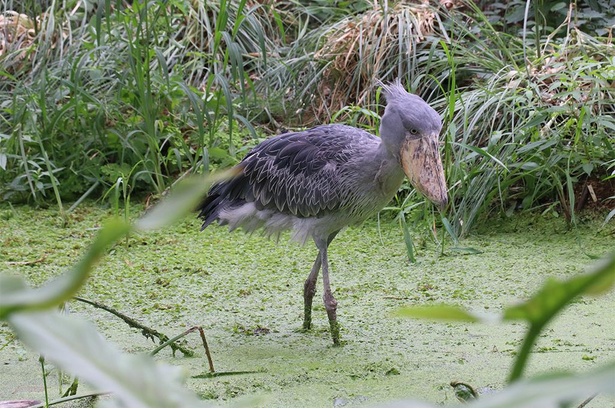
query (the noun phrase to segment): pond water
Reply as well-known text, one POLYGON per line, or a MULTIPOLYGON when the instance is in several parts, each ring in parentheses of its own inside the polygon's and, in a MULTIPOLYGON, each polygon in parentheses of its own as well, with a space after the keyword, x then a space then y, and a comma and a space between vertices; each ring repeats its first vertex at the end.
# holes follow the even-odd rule
MULTIPOLYGON (((586 221, 569 230, 563 220, 532 216, 518 216, 504 220, 492 220, 458 245, 478 251, 452 249, 448 241, 443 252, 422 231, 413 232, 416 242, 426 244, 417 250, 417 263, 408 262, 401 232, 396 221, 371 220, 341 233, 330 247, 331 284, 337 299, 343 347, 332 347, 326 313, 320 299, 322 280, 314 301, 313 330, 302 333, 303 285, 317 252, 312 243, 302 247, 282 237, 277 244, 257 234, 250 236, 213 226, 199 233, 199 220, 191 219, 155 234, 134 236, 114 247, 94 272, 79 296, 107 305, 172 337, 197 324, 204 328, 217 372, 243 371, 247 373, 206 378, 209 367, 197 333, 185 338, 187 347, 197 352, 194 358, 175 356, 165 349, 156 358, 186 368, 187 386, 212 404, 287 407, 377 406, 406 399, 446 406, 459 404, 449 383, 461 381, 487 391, 503 388, 515 353, 527 328, 522 323, 482 324, 431 322, 394 317, 393 312, 404 305, 453 304, 479 312, 498 314, 504 306, 526 299, 549 277, 567 278, 595 263, 589 256, 601 256, 614 249, 613 225, 601 228, 599 222, 586 221)), ((64 271, 81 255, 110 211, 89 205, 76 210, 65 227, 56 211, 0 207, 0 268, 23 276, 35 286, 64 271)), ((530 359, 527 376, 553 371, 583 372, 615 359, 615 295, 613 291, 596 298, 584 297, 575 302, 545 330, 530 359)), ((4 323, 0 329, 0 400, 44 399, 39 359, 14 339, 4 323)), ((128 352, 148 352, 156 346, 116 317, 82 303, 72 302, 69 311, 93 321, 102 334, 128 352)), ((597 396, 588 406, 615 407, 614 396, 597 396)), ((57 371, 49 376, 52 399, 57 395, 57 371)), ((84 393, 88 386, 80 385, 79 393, 84 393)))

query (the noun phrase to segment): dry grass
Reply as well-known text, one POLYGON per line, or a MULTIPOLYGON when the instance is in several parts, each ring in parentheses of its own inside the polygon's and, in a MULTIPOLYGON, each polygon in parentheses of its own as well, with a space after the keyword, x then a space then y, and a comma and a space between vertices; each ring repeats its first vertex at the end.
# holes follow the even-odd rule
POLYGON ((12 11, 7 11, 0 15, 0 60, 5 60, 12 55, 12 61, 6 68, 12 71, 21 68, 28 55, 27 50, 35 41, 36 37, 36 30, 35 23, 29 16, 12 11))
MULTIPOLYGON (((324 36, 324 43, 315 54, 315 60, 328 63, 323 73, 318 87, 319 97, 314 107, 314 115, 320 118, 327 117, 326 113, 338 111, 349 105, 368 106, 372 104, 373 89, 376 80, 382 80, 399 76, 397 69, 407 64, 412 59, 418 45, 436 32, 437 9, 432 7, 425 1, 420 2, 396 2, 391 9, 386 3, 374 2, 373 7, 360 15, 348 17, 331 26, 324 36)), ((452 8, 454 3, 450 1, 442 1, 443 7, 452 8)))

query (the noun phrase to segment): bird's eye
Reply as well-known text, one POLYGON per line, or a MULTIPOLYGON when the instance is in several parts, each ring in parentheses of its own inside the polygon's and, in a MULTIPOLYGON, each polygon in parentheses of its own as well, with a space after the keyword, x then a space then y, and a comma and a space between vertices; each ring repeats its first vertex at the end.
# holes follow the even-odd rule
POLYGON ((421 136, 419 131, 415 128, 412 128, 407 130, 406 137, 410 139, 419 139, 421 136))

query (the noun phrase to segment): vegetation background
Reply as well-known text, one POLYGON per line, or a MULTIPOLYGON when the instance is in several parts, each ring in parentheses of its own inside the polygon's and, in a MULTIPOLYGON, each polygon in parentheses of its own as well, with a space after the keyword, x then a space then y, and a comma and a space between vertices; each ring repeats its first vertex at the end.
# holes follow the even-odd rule
MULTIPOLYGON (((253 145, 276 132, 340 120, 376 132, 382 107, 376 82, 398 78, 442 113, 445 124, 442 147, 452 202, 446 212, 453 234, 467 234, 474 224, 494 212, 510 214, 518 210, 536 210, 561 215, 574 224, 578 210, 590 204, 611 219, 615 205, 615 48, 612 41, 615 12, 610 0, 565 1, 524 1, 479 2, 446 0, 430 3, 423 1, 270 1, 224 0, 217 2, 180 0, 152 1, 102 0, 3 1, 0 22, 0 195, 13 203, 29 202, 44 206, 54 202, 66 214, 88 197, 118 206, 132 196, 159 195, 188 173, 204 173, 236 164, 253 145)), ((404 186, 391 210, 415 223, 432 212, 408 184, 404 186)))

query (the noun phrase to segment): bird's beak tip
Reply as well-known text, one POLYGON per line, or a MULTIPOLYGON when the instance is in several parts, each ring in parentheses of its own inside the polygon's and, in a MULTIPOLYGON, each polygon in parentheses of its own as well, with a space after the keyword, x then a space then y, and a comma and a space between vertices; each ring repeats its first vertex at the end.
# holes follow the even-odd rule
POLYGON ((444 199, 443 199, 437 203, 435 204, 442 213, 446 208, 448 205, 448 197, 444 197, 444 199))

